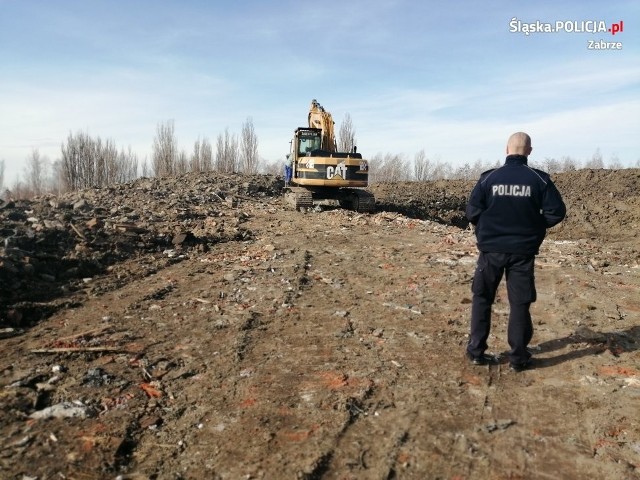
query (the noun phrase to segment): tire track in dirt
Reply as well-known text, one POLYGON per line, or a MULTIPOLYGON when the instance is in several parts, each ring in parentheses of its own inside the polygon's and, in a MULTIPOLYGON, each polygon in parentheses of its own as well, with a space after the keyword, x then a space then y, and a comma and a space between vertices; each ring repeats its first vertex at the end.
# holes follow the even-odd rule
MULTIPOLYGON (((340 424, 336 425, 331 442, 325 451, 319 451, 316 467, 305 477, 310 479, 333 478, 336 472, 359 471, 370 469, 380 471, 380 461, 384 472, 385 458, 393 454, 404 435, 403 430, 380 438, 373 444, 360 434, 364 430, 370 431, 367 425, 369 416, 377 415, 376 409, 390 402, 383 390, 395 381, 395 373, 385 374, 384 360, 377 355, 375 344, 382 330, 366 325, 366 313, 361 311, 354 303, 354 299, 370 297, 371 280, 368 276, 369 271, 362 271, 358 266, 371 260, 370 256, 363 252, 346 254, 342 249, 343 243, 341 232, 330 233, 318 250, 317 260, 312 263, 310 276, 314 281, 299 300, 309 308, 323 304, 328 294, 336 308, 335 313, 328 312, 332 321, 324 320, 325 335, 332 335, 331 340, 326 340, 335 352, 344 352, 344 356, 332 353, 329 364, 334 371, 342 372, 341 383, 327 386, 335 391, 337 398, 334 408, 345 411, 340 424), (340 264, 340 272, 349 271, 349 278, 337 278, 332 275, 336 263, 340 264), (353 377, 353 371, 367 371, 365 380, 353 377), (365 384, 356 392, 350 391, 351 383, 357 384, 363 380, 365 384), (369 351, 365 354, 360 352, 363 348, 369 351), (361 363, 364 356, 366 364, 361 363)), ((351 235, 348 241, 357 243, 358 239, 351 235)))
MULTIPOLYGON (((349 304, 349 292, 343 293, 345 281, 325 275, 325 266, 314 264, 314 253, 300 252, 303 268, 296 262, 287 275, 293 284, 303 288, 285 293, 285 308, 281 315, 269 316, 270 342, 264 346, 257 337, 252 339, 252 349, 242 358, 247 386, 237 389, 235 395, 241 411, 235 424, 215 427, 222 430, 217 435, 235 437, 239 432, 230 431, 239 428, 246 431, 262 432, 259 437, 266 445, 259 441, 242 454, 244 461, 242 467, 225 464, 226 471, 242 474, 235 468, 242 468, 245 475, 253 468, 269 469, 269 460, 265 460, 265 449, 277 448, 278 456, 285 464, 298 465, 297 473, 310 478, 318 478, 325 475, 336 449, 335 445, 322 438, 340 438, 359 421, 364 403, 372 393, 371 379, 354 377, 345 363, 336 362, 335 355, 353 354, 340 345, 352 329, 345 327, 350 315, 334 315, 337 311, 319 311, 314 305, 326 303, 327 289, 334 294, 334 303, 340 305, 349 304), (285 348, 279 352, 273 346, 274 334, 278 345, 285 348), (297 447, 301 441, 305 441, 305 451, 301 453, 297 447), (300 359, 310 359, 312 363, 300 365, 300 359), (273 417, 274 404, 278 407, 280 413, 273 417), (257 466, 252 468, 252 458, 256 458, 257 466), (262 406, 265 401, 266 396, 270 405, 262 406), (317 449, 313 448, 314 441, 319 442, 317 449), (323 339, 319 345, 314 339, 323 339), (246 413, 252 418, 241 417, 246 413)), ((216 460, 237 455, 232 446, 222 445, 214 449, 226 452, 216 460)), ((352 338, 353 350, 361 350, 361 341, 352 338)), ((258 290, 263 290, 268 286, 260 285, 258 290)), ((362 367, 357 363, 352 369, 362 367)), ((350 279, 349 284, 358 283, 350 279)))
MULTIPOLYGON (((230 315, 239 317, 236 328, 223 328, 221 332, 228 332, 227 348, 214 351, 214 355, 222 359, 227 358, 232 362, 216 362, 225 364, 224 370, 216 375, 217 380, 209 378, 215 373, 204 368, 198 375, 198 381, 209 383, 212 379, 216 385, 213 390, 220 392, 219 398, 194 402, 198 414, 193 423, 200 429, 193 432, 171 432, 170 437, 182 436, 190 449, 205 447, 212 452, 211 461, 233 471, 237 467, 244 471, 251 470, 251 457, 247 458, 247 452, 234 452, 235 444, 225 438, 250 437, 253 429, 265 430, 257 439, 266 440, 281 434, 262 424, 262 420, 256 418, 265 399, 260 396, 264 388, 269 389, 268 398, 264 418, 272 417, 271 404, 278 403, 280 396, 279 392, 287 398, 290 392, 284 383, 281 391, 274 382, 274 374, 268 370, 270 356, 275 353, 272 341, 264 342, 263 337, 267 334, 272 340, 275 328, 287 332, 288 326, 279 324, 269 312, 268 320, 263 322, 262 315, 255 311, 246 311, 230 315), (226 465, 239 454, 247 460, 240 465, 226 465), (259 425, 251 427, 256 420, 259 425), (261 357, 266 352, 267 358, 261 357), (238 428, 245 432, 237 432, 238 428), (202 436, 208 432, 207 438, 202 436)), ((258 279, 251 286, 254 292, 277 292, 273 310, 282 310, 286 322, 291 321, 291 311, 296 311, 290 302, 297 296, 298 288, 306 284, 305 273, 309 258, 308 251, 287 253, 285 261, 274 262, 267 268, 278 272, 268 285, 258 279), (282 291, 283 285, 292 284, 291 290, 282 291)), ((256 299, 250 297, 246 292, 241 295, 236 291, 233 295, 238 305, 253 305, 256 299)), ((294 439, 305 434, 302 429, 285 431, 284 437, 294 439)), ((259 459, 263 453, 260 446, 256 445, 256 454, 259 459)), ((193 463, 203 462, 203 458, 194 458, 193 463)), ((165 432, 172 428, 166 424, 162 427, 165 432)), ((332 382, 333 378, 322 378, 322 381, 332 382)), ((230 324, 237 323, 230 318, 230 324)), ((281 338, 281 343, 288 341, 281 338)))
MULTIPOLYGON (((357 475, 376 475, 370 478, 392 478, 398 471, 396 463, 405 464, 408 457, 402 450, 406 442, 414 440, 408 435, 412 423, 419 413, 415 410, 416 388, 420 391, 420 380, 407 382, 398 381, 402 369, 420 371, 425 363, 424 347, 426 340, 417 333, 424 326, 415 324, 415 308, 403 306, 423 302, 426 315, 437 308, 426 299, 418 300, 419 295, 406 287, 415 289, 416 273, 414 252, 417 247, 407 240, 407 247, 377 248, 375 239, 355 236, 351 231, 348 239, 352 244, 372 245, 364 250, 366 254, 353 254, 353 246, 347 255, 343 255, 340 245, 341 232, 331 232, 323 247, 318 249, 317 261, 310 270, 310 277, 318 280, 314 290, 306 289, 301 300, 308 309, 321 301, 321 296, 326 297, 327 285, 335 287, 330 299, 342 308, 350 328, 342 329, 340 323, 334 321, 335 336, 340 337, 343 332, 353 332, 357 342, 350 342, 347 347, 337 345, 335 349, 350 354, 343 362, 333 361, 345 369, 369 372, 367 376, 373 383, 373 388, 358 402, 355 418, 344 421, 345 428, 336 431, 333 442, 327 449, 319 451, 312 478, 335 478, 347 472, 357 475), (348 281, 332 278, 326 274, 332 270, 332 263, 339 262, 339 271, 349 271, 348 281), (371 264, 376 265, 385 274, 378 280, 371 278, 371 264), (416 344, 416 352, 407 353, 406 337, 416 344), (390 327, 381 315, 381 311, 394 317, 390 327), (396 399, 410 398, 408 409, 396 399), (381 305, 373 310, 369 308, 371 304, 381 305), (404 256, 404 250, 410 250, 411 254, 404 256), (410 363, 402 365, 397 359, 410 363), (362 268, 362 264, 369 264, 369 268, 362 268), (356 302, 359 297, 365 301, 356 302)), ((443 323, 434 327, 433 337, 440 335, 450 319, 442 318, 443 323)), ((386 235, 397 236, 399 232, 392 230, 379 240, 381 244, 390 243, 386 235)), ((433 386, 433 380, 425 383, 425 390, 433 386)), ((425 279, 429 276, 428 272, 417 277, 425 279)), ((354 402, 347 405, 353 411, 354 402)))
MULTIPOLYGON (((343 319, 314 309, 315 298, 318 293, 322 302, 325 296, 324 287, 334 284, 332 279, 318 276, 313 254, 308 249, 295 254, 302 256, 291 268, 289 274, 291 289, 285 292, 283 304, 285 310, 274 318, 271 325, 282 350, 274 350, 272 343, 262 345, 257 341, 246 363, 253 364, 251 397, 243 403, 254 412, 267 408, 263 418, 269 418, 267 423, 259 427, 268 438, 267 448, 276 448, 285 464, 299 465, 296 473, 306 478, 321 478, 333 453, 332 447, 317 446, 317 450, 313 448, 314 440, 321 440, 320 433, 338 436, 356 419, 358 406, 367 395, 371 387, 368 381, 351 377, 345 372, 331 367, 333 352, 333 336, 343 325, 343 319), (307 446, 302 453, 298 446, 303 440, 307 446), (280 413, 273 418, 273 404, 280 413), (312 363, 300 362, 301 359, 310 359, 312 363), (321 344, 314 342, 318 338, 323 339, 321 344), (318 364, 312 360, 320 356, 318 364), (272 404, 263 408, 265 402, 272 404), (327 330, 329 324, 334 326, 327 330)), ((245 453, 244 471, 250 471, 252 462, 245 453)))
MULTIPOLYGON (((187 402, 190 406, 174 428, 166 423, 163 427, 162 438, 183 438, 181 445, 173 448, 173 455, 162 464, 155 466, 142 462, 137 467, 143 471, 159 473, 164 468, 181 468, 188 472, 192 468, 203 468, 207 470, 232 460, 242 453, 234 452, 235 442, 226 439, 238 436, 251 436, 252 432, 240 433, 236 428, 246 429, 247 423, 243 413, 255 405, 255 387, 247 383, 258 376, 261 366, 254 361, 254 349, 261 344, 263 337, 271 334, 272 320, 268 312, 252 310, 259 300, 253 297, 253 293, 275 292, 273 308, 284 304, 281 283, 284 267, 280 266, 281 261, 265 268, 279 272, 271 276, 269 283, 246 281, 252 278, 252 268, 264 267, 264 258, 254 259, 245 247, 227 252, 217 251, 216 268, 226 263, 233 269, 242 265, 234 274, 222 274, 229 269, 214 268, 190 279, 190 285, 185 285, 186 291, 193 291, 195 285, 211 284, 209 295, 203 295, 207 302, 203 309, 210 311, 204 316, 201 310, 196 316, 199 322, 207 322, 212 338, 200 338, 204 344, 198 357, 206 363, 191 379, 194 384, 182 386, 178 397, 191 397, 187 402), (188 451, 192 457, 185 461, 184 454, 188 451), (198 385, 207 385, 203 393, 198 385), (203 458, 203 449, 210 453, 203 458)), ((152 451, 158 440, 149 439, 147 450, 152 451)), ((297 263, 285 275, 289 278, 294 276, 291 272, 297 268, 297 263)))
MULTIPOLYGON (((140 385, 146 394, 136 394, 137 401, 129 404, 127 420, 121 443, 115 453, 113 468, 115 472, 129 471, 136 466, 138 459, 145 456, 144 445, 150 429, 165 424, 171 429, 171 424, 181 420, 185 411, 181 409, 175 411, 163 407, 165 398, 173 399, 175 388, 172 382, 161 382, 166 374, 170 372, 169 378, 173 377, 171 369, 180 368, 175 378, 184 379, 198 374, 192 369, 185 369, 186 363, 180 360, 176 362, 166 356, 169 342, 187 335, 179 322, 171 322, 165 313, 166 309, 171 309, 184 294, 183 283, 177 279, 204 272, 202 267, 192 268, 192 264, 184 257, 164 263, 160 262, 156 268, 146 271, 142 276, 136 275, 119 279, 117 289, 107 288, 107 293, 98 299, 103 303, 110 303, 116 300, 125 306, 122 311, 112 310, 122 327, 131 330, 136 338, 145 339, 137 354, 129 358, 129 371, 120 373, 127 376, 131 385, 140 385), (146 335, 141 332, 153 332, 146 335)), ((159 444, 168 451, 180 451, 181 445, 159 444)), ((93 308, 90 301, 84 309, 93 308)))

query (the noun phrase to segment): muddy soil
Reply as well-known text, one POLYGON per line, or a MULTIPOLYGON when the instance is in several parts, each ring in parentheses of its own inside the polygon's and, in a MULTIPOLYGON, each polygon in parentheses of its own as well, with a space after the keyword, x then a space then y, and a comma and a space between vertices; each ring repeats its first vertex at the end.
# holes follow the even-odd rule
POLYGON ((464 359, 476 247, 462 210, 473 182, 452 181, 372 185, 378 204, 374 214, 359 214, 339 209, 299 212, 286 210, 280 195, 282 178, 205 175, 159 180, 142 179, 114 189, 84 192, 87 223, 77 223, 81 209, 51 218, 54 235, 44 227, 16 233, 58 204, 50 198, 13 205, 3 219, 6 255, 1 266, 0 328, 0 478, 13 479, 529 479, 640 478, 640 241, 640 169, 586 170, 561 174, 554 178, 569 208, 568 220, 550 231, 537 260, 538 301, 533 305, 535 369, 515 374, 505 362, 508 303, 503 285, 495 305, 490 348, 503 359, 494 366, 471 366, 464 359), (19 255, 8 259, 9 245, 20 237, 19 255))

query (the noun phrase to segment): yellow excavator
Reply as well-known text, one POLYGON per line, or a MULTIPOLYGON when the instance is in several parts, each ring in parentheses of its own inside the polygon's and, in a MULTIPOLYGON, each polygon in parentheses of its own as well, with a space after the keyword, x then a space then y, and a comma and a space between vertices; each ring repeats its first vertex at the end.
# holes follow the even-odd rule
POLYGON ((284 197, 287 205, 297 210, 307 209, 317 205, 337 206, 365 213, 375 211, 375 197, 363 188, 368 187, 369 164, 355 148, 349 152, 338 152, 334 132, 334 122, 331 115, 314 99, 311 104, 308 116, 308 127, 300 127, 295 130, 290 152, 287 156, 284 197))

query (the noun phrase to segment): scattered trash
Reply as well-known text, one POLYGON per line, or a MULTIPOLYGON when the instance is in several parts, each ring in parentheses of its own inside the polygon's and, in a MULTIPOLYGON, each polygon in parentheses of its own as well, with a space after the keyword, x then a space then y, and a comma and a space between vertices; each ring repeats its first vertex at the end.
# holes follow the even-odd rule
POLYGON ((404 306, 391 303, 387 302, 386 302, 382 304, 384 305, 383 306, 394 308, 394 309, 407 311, 414 314, 418 315, 422 315, 422 312, 418 309, 411 306, 404 306))
POLYGON ((162 393, 158 388, 157 382, 153 382, 149 383, 144 383, 140 384, 141 389, 151 398, 160 398, 162 395, 162 393))
POLYGON ((503 420, 498 420, 494 422, 487 424, 482 427, 482 430, 487 431, 485 432, 491 433, 497 431, 504 430, 516 423, 514 420, 508 419, 503 420))
POLYGON ((99 387, 103 385, 111 383, 113 379, 113 377, 105 373, 102 368, 97 367, 89 369, 82 379, 82 385, 86 387, 99 387))
POLYGON ((63 402, 32 413, 28 416, 33 419, 60 418, 87 418, 95 415, 95 413, 92 408, 84 404, 80 401, 75 401, 71 402, 63 402))
POLYGON ((371 335, 378 338, 382 338, 384 334, 384 329, 380 328, 375 328, 371 333, 371 335))
POLYGON ((0 339, 12 337, 17 335, 21 332, 20 331, 14 328, 10 327, 6 328, 1 328, 0 331, 0 339))
POLYGON ((626 387, 640 388, 640 377, 631 377, 629 378, 624 378, 625 386, 626 387))

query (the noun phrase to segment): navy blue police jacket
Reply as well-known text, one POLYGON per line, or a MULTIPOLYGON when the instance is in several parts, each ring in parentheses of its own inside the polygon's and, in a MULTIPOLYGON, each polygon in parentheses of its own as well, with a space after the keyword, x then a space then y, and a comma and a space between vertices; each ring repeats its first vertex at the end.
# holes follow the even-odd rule
POLYGON ((475 227, 478 249, 483 252, 492 252, 531 255, 537 254, 547 229, 561 222, 566 214, 566 207, 559 192, 547 173, 527 166, 527 157, 520 155, 507 155, 504 166, 484 172, 471 192, 466 209, 466 216, 475 227))

